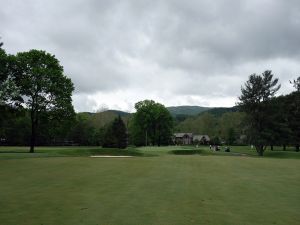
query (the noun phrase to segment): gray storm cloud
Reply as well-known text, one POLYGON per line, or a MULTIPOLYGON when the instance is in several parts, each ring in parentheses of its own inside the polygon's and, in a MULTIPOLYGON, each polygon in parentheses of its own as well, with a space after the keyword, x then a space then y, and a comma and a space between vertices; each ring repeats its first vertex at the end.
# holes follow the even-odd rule
POLYGON ((260 73, 270 68, 283 84, 281 92, 286 93, 292 89, 287 81, 299 75, 300 67, 299 63, 300 55, 299 41, 300 37, 300 2, 296 0, 261 0, 227 1, 223 0, 211 1, 196 0, 184 1, 179 0, 145 1, 133 0, 129 1, 105 0, 48 1, 34 0, 23 1, 13 0, 5 0, 1 2, 0 15, 0 35, 6 49, 10 54, 31 49, 43 49, 56 55, 64 67, 66 74, 73 79, 76 89, 74 99, 75 109, 82 111, 93 110, 102 104, 106 104, 111 107, 118 105, 125 110, 131 110, 133 103, 144 98, 152 98, 168 105, 177 104, 203 104, 208 106, 233 105, 240 92, 240 87, 251 73, 260 73))

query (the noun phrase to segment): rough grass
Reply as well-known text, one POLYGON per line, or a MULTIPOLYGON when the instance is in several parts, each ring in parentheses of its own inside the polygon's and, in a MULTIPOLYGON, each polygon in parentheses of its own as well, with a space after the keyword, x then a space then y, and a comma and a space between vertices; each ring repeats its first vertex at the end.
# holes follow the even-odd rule
MULTIPOLYGON (((85 157, 91 154, 101 154, 101 151, 112 154, 122 150, 111 150, 96 148, 37 148, 38 157, 18 158, 18 154, 32 154, 20 152, 24 148, 0 148, 0 192, 0 224, 9 225, 20 224, 24 225, 81 224, 94 225, 98 224, 135 225, 160 224, 164 225, 209 224, 227 225, 274 224, 290 225, 299 224, 300 196, 300 160, 296 159, 270 157, 242 156, 236 155, 232 152, 225 157, 224 152, 213 153, 204 148, 198 149, 191 147, 173 147, 159 148, 151 147, 126 150, 141 156, 151 155, 156 157, 110 158, 93 158, 85 157), (174 154, 174 151, 195 151, 193 155, 174 154), (7 154, 11 154, 7 161, 7 154)), ((240 154, 247 150, 242 148, 235 151, 240 154)))

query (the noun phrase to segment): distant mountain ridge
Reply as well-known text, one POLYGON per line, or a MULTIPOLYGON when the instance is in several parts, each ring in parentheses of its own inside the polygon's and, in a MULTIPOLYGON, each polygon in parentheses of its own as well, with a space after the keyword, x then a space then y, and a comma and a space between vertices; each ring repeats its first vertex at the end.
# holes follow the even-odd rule
MULTIPOLYGON (((232 107, 212 107, 192 106, 172 106, 168 107, 165 107, 168 109, 172 116, 178 118, 182 116, 183 118, 187 118, 187 117, 200 115, 204 113, 208 113, 213 115, 217 117, 220 116, 225 113, 230 112, 234 112, 238 111, 237 107, 236 106, 232 107)), ((84 114, 90 116, 95 116, 103 114, 107 114, 114 115, 123 117, 131 115, 132 113, 127 112, 119 110, 114 110, 110 109, 102 112, 92 113, 94 112, 81 112, 77 114, 84 114)))
POLYGON ((168 109, 172 116, 183 115, 193 116, 209 110, 213 108, 210 107, 194 106, 173 106, 169 107, 165 107, 168 109))
POLYGON ((131 114, 131 113, 119 110, 108 110, 105 112, 111 112, 121 116, 122 117, 123 116, 127 116, 127 115, 131 114))

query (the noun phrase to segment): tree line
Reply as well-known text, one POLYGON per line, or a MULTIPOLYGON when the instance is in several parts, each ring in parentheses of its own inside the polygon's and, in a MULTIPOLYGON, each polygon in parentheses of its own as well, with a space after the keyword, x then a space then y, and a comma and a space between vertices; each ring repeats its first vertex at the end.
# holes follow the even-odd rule
POLYGON ((218 143, 222 141, 229 145, 236 144, 253 144, 259 155, 263 155, 267 146, 280 145, 284 148, 289 145, 294 145, 299 152, 300 102, 299 94, 300 77, 290 82, 296 90, 287 95, 275 96, 280 87, 278 79, 274 77, 271 71, 266 71, 260 75, 254 74, 250 75, 248 80, 241 89, 241 95, 235 110, 231 112, 210 114, 211 113, 203 113, 195 117, 179 117, 173 118, 165 106, 152 100, 145 100, 135 104, 136 113, 121 116, 111 112, 105 112, 92 115, 88 113, 75 113, 71 98, 74 86, 70 78, 65 75, 62 67, 56 57, 44 51, 32 50, 14 55, 7 54, 0 44, 0 144, 13 145, 30 145, 30 152, 34 152, 34 145, 97 145, 109 147, 125 148, 128 144, 137 146, 158 145, 156 146, 172 144, 172 136, 174 132, 190 132, 209 135, 214 143, 218 143))
POLYGON ((290 82, 294 89, 292 93, 278 96, 276 95, 281 86, 280 86, 278 78, 274 78, 272 72, 268 70, 259 75, 255 74, 250 75, 247 81, 241 89, 241 94, 239 97, 239 101, 232 112, 220 113, 219 112, 209 113, 205 112, 195 117, 190 117, 186 118, 182 121, 176 122, 175 131, 180 132, 191 132, 199 134, 205 134, 209 135, 214 143, 224 143, 228 145, 238 144, 253 145, 257 151, 258 155, 263 155, 265 150, 269 145, 272 151, 273 146, 282 146, 283 150, 288 146, 294 146, 297 152, 299 151, 300 135, 300 77, 290 82))
POLYGON ((128 144, 139 145, 154 145, 169 144, 171 137, 173 125, 172 117, 166 108, 162 105, 151 100, 147 100, 136 103, 135 107, 137 112, 132 116, 122 118, 112 113, 105 113, 101 114, 102 118, 99 118, 100 113, 91 120, 89 113, 81 113, 75 114, 71 97, 74 90, 74 86, 70 78, 65 75, 62 67, 56 57, 44 51, 35 50, 31 50, 27 52, 21 52, 14 55, 7 54, 0 43, 0 110, 1 114, 0 121, 0 144, 5 145, 30 145, 30 152, 34 152, 35 145, 99 145, 107 147, 125 148, 128 144))

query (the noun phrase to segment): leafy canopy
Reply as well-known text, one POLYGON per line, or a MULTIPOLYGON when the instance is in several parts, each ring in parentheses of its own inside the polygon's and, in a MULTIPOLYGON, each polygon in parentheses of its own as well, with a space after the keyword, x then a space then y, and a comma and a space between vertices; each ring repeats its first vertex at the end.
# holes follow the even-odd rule
POLYGON ((131 128, 131 133, 133 140, 134 144, 139 145, 162 145, 169 144, 172 135, 173 123, 173 119, 170 113, 163 104, 157 103, 152 100, 145 100, 139 102, 135 104, 136 113, 134 114, 132 123, 131 128))
POLYGON ((16 66, 13 71, 14 81, 18 88, 21 96, 21 102, 24 107, 30 110, 30 114, 32 127, 31 142, 31 152, 33 152, 35 142, 36 132, 38 125, 42 120, 50 122, 53 121, 62 121, 74 118, 74 111, 71 98, 74 87, 72 81, 63 74, 63 68, 59 63, 55 56, 45 52, 46 51, 32 50, 28 52, 24 52, 16 54, 16 66))

